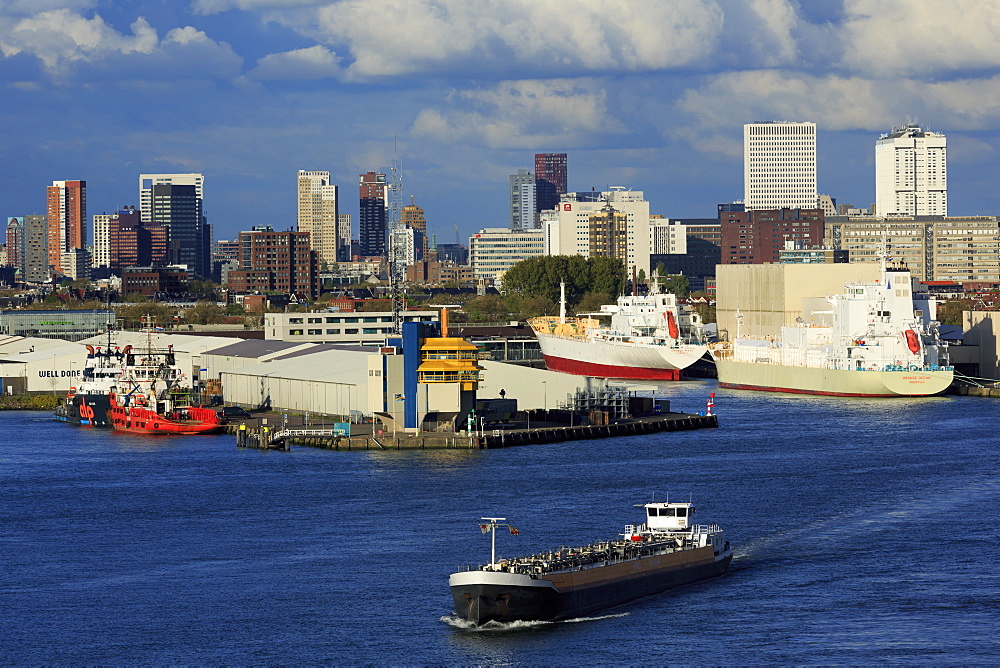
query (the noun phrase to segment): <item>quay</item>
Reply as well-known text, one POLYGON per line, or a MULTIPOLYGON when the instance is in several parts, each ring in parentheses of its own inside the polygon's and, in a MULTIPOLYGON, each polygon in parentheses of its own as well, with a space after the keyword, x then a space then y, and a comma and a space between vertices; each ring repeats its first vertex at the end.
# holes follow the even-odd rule
POLYGON ((238 447, 288 450, 290 444, 333 450, 471 449, 490 449, 525 445, 681 431, 718 427, 717 415, 670 413, 666 414, 619 420, 606 424, 568 425, 532 420, 535 425, 530 428, 523 422, 516 422, 474 432, 442 432, 396 433, 373 430, 371 424, 352 425, 352 432, 349 436, 316 424, 306 428, 278 428, 263 424, 251 426, 245 423, 228 425, 227 430, 236 434, 238 447))

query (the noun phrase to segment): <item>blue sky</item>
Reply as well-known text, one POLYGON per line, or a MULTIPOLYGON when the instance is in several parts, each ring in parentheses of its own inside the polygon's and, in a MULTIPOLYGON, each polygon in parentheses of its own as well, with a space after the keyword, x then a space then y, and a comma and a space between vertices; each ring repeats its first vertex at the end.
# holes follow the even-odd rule
POLYGON ((45 188, 52 180, 86 179, 90 215, 136 203, 139 172, 204 172, 207 214, 220 239, 262 223, 286 230, 295 223, 295 170, 329 170, 341 188, 342 211, 357 215, 357 174, 389 167, 395 140, 403 168, 405 201, 412 194, 440 242, 454 242, 456 223, 464 239, 477 228, 507 225, 507 175, 532 164, 534 152, 567 152, 570 190, 621 185, 645 191, 653 212, 672 217, 712 217, 717 203, 742 198, 742 123, 763 120, 815 121, 818 125, 819 189, 845 203, 867 206, 874 198, 873 147, 878 134, 911 120, 948 135, 950 214, 1000 215, 1000 190, 995 185, 1000 164, 1000 3, 973 0, 0 0, 0 152, 2 168, 0 215, 45 212, 45 188))

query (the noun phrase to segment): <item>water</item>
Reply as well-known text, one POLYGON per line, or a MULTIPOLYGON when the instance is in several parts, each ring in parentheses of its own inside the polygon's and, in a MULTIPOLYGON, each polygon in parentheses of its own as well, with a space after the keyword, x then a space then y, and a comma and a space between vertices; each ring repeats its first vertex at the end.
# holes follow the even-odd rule
MULTIPOLYGON (((997 411, 991 400, 961 397, 876 401, 816 398, 718 391, 719 429, 484 451, 334 452, 295 448, 291 453, 236 450, 232 436, 146 438, 74 428, 29 411, 0 414, 0 664, 507 664, 511 665, 823 663, 984 664, 1000 655, 1000 608, 997 411), (498 535, 498 553, 510 556, 609 537, 641 515, 631 504, 647 501, 653 492, 697 501, 702 521, 719 521, 737 550, 730 575, 571 622, 469 630, 452 617, 447 575, 462 565, 489 560, 489 538, 477 529, 480 516, 505 515, 521 535, 498 535)), ((669 386, 676 408, 700 410, 713 382, 669 386)))

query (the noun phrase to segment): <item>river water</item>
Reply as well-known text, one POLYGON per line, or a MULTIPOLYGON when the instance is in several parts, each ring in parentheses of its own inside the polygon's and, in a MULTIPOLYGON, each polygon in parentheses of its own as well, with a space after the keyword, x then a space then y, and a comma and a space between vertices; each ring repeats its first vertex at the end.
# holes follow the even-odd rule
MULTIPOLYGON (((798 397, 721 390, 716 398, 720 429, 481 451, 337 452, 298 448, 286 453, 236 450, 233 436, 145 437, 75 428, 36 412, 0 412, 0 647, 0 664, 437 664, 460 665, 703 664, 986 664, 1000 657, 998 408, 991 400, 962 397, 886 400, 798 397), (737 551, 729 576, 645 599, 595 618, 485 630, 466 629, 452 617, 447 575, 465 564, 489 561, 489 538, 477 529, 482 516, 504 516, 521 531, 519 536, 498 535, 498 553, 510 556, 611 537, 642 515, 632 504, 670 497, 697 501, 700 521, 722 523, 737 551)), ((668 385, 675 409, 701 411, 714 380, 668 385)))

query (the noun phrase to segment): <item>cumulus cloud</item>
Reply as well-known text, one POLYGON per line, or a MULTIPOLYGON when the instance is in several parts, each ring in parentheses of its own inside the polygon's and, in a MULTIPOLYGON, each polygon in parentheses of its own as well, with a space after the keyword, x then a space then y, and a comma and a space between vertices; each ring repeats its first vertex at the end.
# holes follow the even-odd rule
POLYGON ((0 32, 0 53, 9 58, 24 54, 36 57, 41 63, 46 73, 57 78, 64 77, 74 68, 93 64, 101 70, 93 73, 96 79, 130 74, 128 63, 135 65, 131 74, 141 77, 172 74, 178 78, 190 78, 191 72, 185 70, 189 66, 210 77, 220 67, 231 74, 237 74, 242 61, 228 45, 211 40, 205 33, 190 26, 174 28, 161 40, 145 18, 139 17, 130 26, 131 34, 119 33, 99 15, 88 18, 66 8, 42 12, 8 22, 6 29, 0 32))
POLYGON ((341 71, 337 55, 325 47, 318 45, 311 47, 267 55, 259 60, 256 67, 248 75, 253 78, 264 80, 299 80, 337 77, 341 71))
POLYGON ((575 80, 542 80, 502 82, 493 88, 454 92, 449 96, 450 110, 426 109, 418 114, 411 129, 413 136, 448 143, 468 143, 485 145, 491 148, 520 148, 544 145, 574 145, 593 133, 617 134, 625 132, 620 124, 611 117, 607 108, 607 94, 593 79, 575 80))
POLYGON ((299 6, 299 10, 280 11, 279 3, 249 0, 198 0, 200 12, 224 6, 268 6, 267 18, 284 24, 354 59, 345 70, 349 78, 364 79, 427 72, 497 73, 515 71, 543 76, 611 71, 638 71, 699 65, 712 52, 724 15, 715 0, 583 0, 569 7, 561 0, 386 0, 376 3, 365 0, 345 0, 314 6, 310 3, 287 3, 287 7, 299 6))
POLYGON ((975 0, 845 0, 846 20, 840 33, 845 43, 843 64, 853 71, 880 77, 926 76, 949 71, 1000 67, 1000 51, 996 48, 1000 33, 1000 6, 995 2, 983 2, 975 0))

